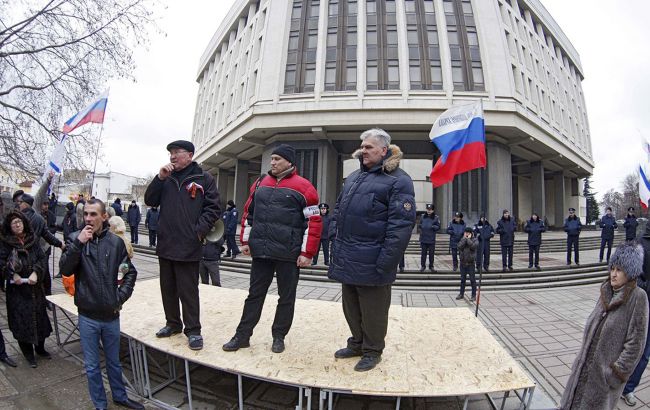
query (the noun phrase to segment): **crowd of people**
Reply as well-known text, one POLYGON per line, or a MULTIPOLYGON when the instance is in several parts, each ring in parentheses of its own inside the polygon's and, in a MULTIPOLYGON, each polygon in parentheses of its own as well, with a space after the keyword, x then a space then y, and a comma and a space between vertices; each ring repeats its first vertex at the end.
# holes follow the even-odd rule
MULTIPOLYGON (((360 166, 347 177, 330 214, 330 205, 321 201, 313 185, 297 173, 295 148, 286 144, 277 145, 270 156, 270 170, 254 182, 240 216, 234 200, 229 200, 223 213, 216 180, 193 160, 194 145, 181 139, 167 145, 170 158, 150 183, 144 196, 149 245, 156 247, 165 324, 155 335, 164 339, 184 332, 189 350, 203 349, 198 282, 221 286, 219 267, 222 255, 234 259, 241 253, 252 258, 249 289, 235 333, 221 348, 228 353, 249 347, 252 333, 259 322, 268 288, 276 276, 279 297, 272 326, 271 352, 279 354, 285 351, 285 339, 292 326, 300 269, 318 263, 320 251, 330 279, 341 283, 343 315, 351 332, 343 347, 333 352, 334 359, 359 358, 353 369, 359 372, 370 371, 381 362, 388 325, 392 285, 404 265, 404 254, 417 220, 413 181, 400 167, 401 151, 383 129, 369 129, 360 135, 360 148, 353 154, 360 166), (208 237, 218 220, 223 220, 223 238, 208 237), (241 247, 235 241, 239 232, 241 247)), ((47 258, 52 246, 62 248, 58 274, 74 280, 79 332, 90 396, 97 409, 108 408, 100 367, 100 344, 104 352, 113 402, 126 408, 143 409, 142 405, 126 396, 119 357, 121 307, 133 293, 138 272, 132 260, 142 214, 135 200, 125 211, 119 197, 109 206, 95 197, 67 203, 65 216, 58 227, 53 212, 58 202, 54 194, 44 202, 18 190, 13 197, 14 209, 5 213, 0 228, 0 271, 6 298, 9 328, 30 367, 38 367, 38 360, 53 358, 44 345, 52 330, 47 310, 52 281, 47 258), (63 242, 54 236, 57 229, 63 231, 63 242)), ((633 393, 650 358, 648 320, 648 285, 650 277, 650 226, 640 238, 634 238, 638 223, 631 207, 624 223, 626 241, 611 254, 614 231, 619 227, 609 208, 599 223, 601 234, 600 261, 607 260, 610 276, 602 285, 599 301, 587 320, 582 348, 577 356, 561 404, 562 409, 612 408, 620 395, 630 405, 637 404, 633 393)), ((460 290, 456 299, 464 299, 468 275, 471 289, 470 302, 477 297, 475 270, 490 271, 490 240, 498 234, 503 271, 512 271, 517 221, 506 209, 493 227, 483 214, 474 226, 467 226, 460 211, 446 227, 454 272, 460 270, 460 290)), ((434 270, 436 237, 442 226, 433 204, 428 204, 418 223, 421 250, 420 271, 434 270)), ((547 225, 536 212, 523 224, 529 250, 529 268, 540 269, 539 252, 547 225)), ((567 235, 567 264, 579 264, 579 239, 583 225, 571 207, 562 227, 567 235)), ((0 332, 0 361, 14 368, 18 364, 5 353, 4 340, 0 332)))

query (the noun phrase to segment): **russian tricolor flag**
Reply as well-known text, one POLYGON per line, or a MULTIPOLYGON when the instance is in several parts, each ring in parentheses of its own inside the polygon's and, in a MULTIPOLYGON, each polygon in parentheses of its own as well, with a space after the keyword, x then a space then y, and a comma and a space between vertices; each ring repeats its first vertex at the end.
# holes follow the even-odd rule
POLYGON ((646 158, 645 161, 640 164, 639 169, 639 197, 641 206, 645 209, 648 209, 650 202, 650 181, 648 178, 649 175, 648 170, 650 167, 650 144, 644 140, 643 143, 643 149, 646 158))
POLYGON ((108 97, 108 89, 103 94, 98 97, 99 98, 90 104, 81 111, 71 118, 64 124, 62 132, 66 134, 87 123, 103 123, 108 97))
POLYGON ((484 122, 481 101, 475 103, 453 107, 444 112, 434 123, 429 135, 430 139, 438 148, 441 154, 430 175, 430 179, 434 187, 438 187, 453 180, 454 176, 478 168, 486 166, 484 122))

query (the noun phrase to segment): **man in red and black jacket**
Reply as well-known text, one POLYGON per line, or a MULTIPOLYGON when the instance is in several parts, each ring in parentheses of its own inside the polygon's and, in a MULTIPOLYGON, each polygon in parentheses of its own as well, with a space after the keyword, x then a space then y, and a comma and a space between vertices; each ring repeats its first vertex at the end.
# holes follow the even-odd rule
POLYGON ((282 144, 275 148, 271 156, 271 168, 268 174, 259 178, 252 187, 242 215, 242 229, 240 235, 242 253, 253 257, 251 269, 249 294, 245 302, 242 316, 234 337, 222 347, 226 351, 233 351, 250 346, 249 341, 254 329, 260 318, 265 298, 275 272, 277 276, 279 299, 272 328, 273 343, 272 350, 276 354, 284 351, 284 339, 290 328, 293 320, 296 292, 300 267, 308 266, 317 251, 321 233, 321 219, 318 207, 319 200, 317 192, 310 182, 296 173, 294 147, 282 144))

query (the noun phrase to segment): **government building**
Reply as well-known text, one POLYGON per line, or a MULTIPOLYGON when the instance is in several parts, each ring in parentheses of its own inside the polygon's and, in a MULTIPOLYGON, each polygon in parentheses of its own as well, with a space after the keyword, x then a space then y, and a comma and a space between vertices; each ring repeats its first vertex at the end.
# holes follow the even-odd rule
POLYGON ((197 71, 198 92, 192 138, 197 150, 194 158, 216 176, 223 201, 232 198, 241 208, 254 179, 269 169, 271 151, 279 143, 289 143, 296 148, 298 172, 312 182, 324 202, 334 204, 345 177, 359 164, 349 157, 360 144, 359 134, 370 127, 384 128, 405 154, 401 165, 414 179, 418 210, 424 210, 424 203, 433 202, 445 225, 457 209, 472 223, 484 209, 493 224, 506 208, 522 220, 536 212, 552 226, 561 225, 570 206, 584 219, 586 212, 581 183, 594 169, 585 100, 582 89, 583 69, 577 52, 540 0, 237 0, 207 45, 197 71), (427 136, 435 119, 449 107, 479 100, 483 102, 486 131, 487 168, 463 174, 435 190, 427 179, 439 153, 427 136))

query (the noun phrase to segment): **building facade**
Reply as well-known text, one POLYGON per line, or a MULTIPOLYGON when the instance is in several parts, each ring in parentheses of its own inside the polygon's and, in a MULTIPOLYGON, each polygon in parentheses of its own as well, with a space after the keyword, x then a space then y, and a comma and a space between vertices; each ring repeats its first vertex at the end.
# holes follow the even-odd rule
POLYGON ((583 73, 578 53, 539 0, 237 0, 202 54, 197 79, 199 85, 192 138, 197 148, 195 158, 216 175, 223 199, 232 198, 242 205, 252 180, 267 170, 273 148, 280 143, 291 143, 297 150, 297 166, 301 174, 312 181, 324 201, 334 203, 343 179, 353 166, 343 164, 359 144, 359 133, 374 126, 386 129, 401 148, 410 169, 417 170, 418 210, 431 199, 445 222, 458 209, 474 221, 484 210, 494 222, 506 208, 524 220, 535 211, 554 225, 561 224, 568 207, 575 207, 582 217, 586 214, 580 181, 594 170, 588 122, 581 84, 583 73), (434 119, 450 106, 479 100, 483 101, 487 140, 487 168, 457 176, 454 182, 434 190, 427 182, 428 173, 440 154, 427 137, 434 119))

